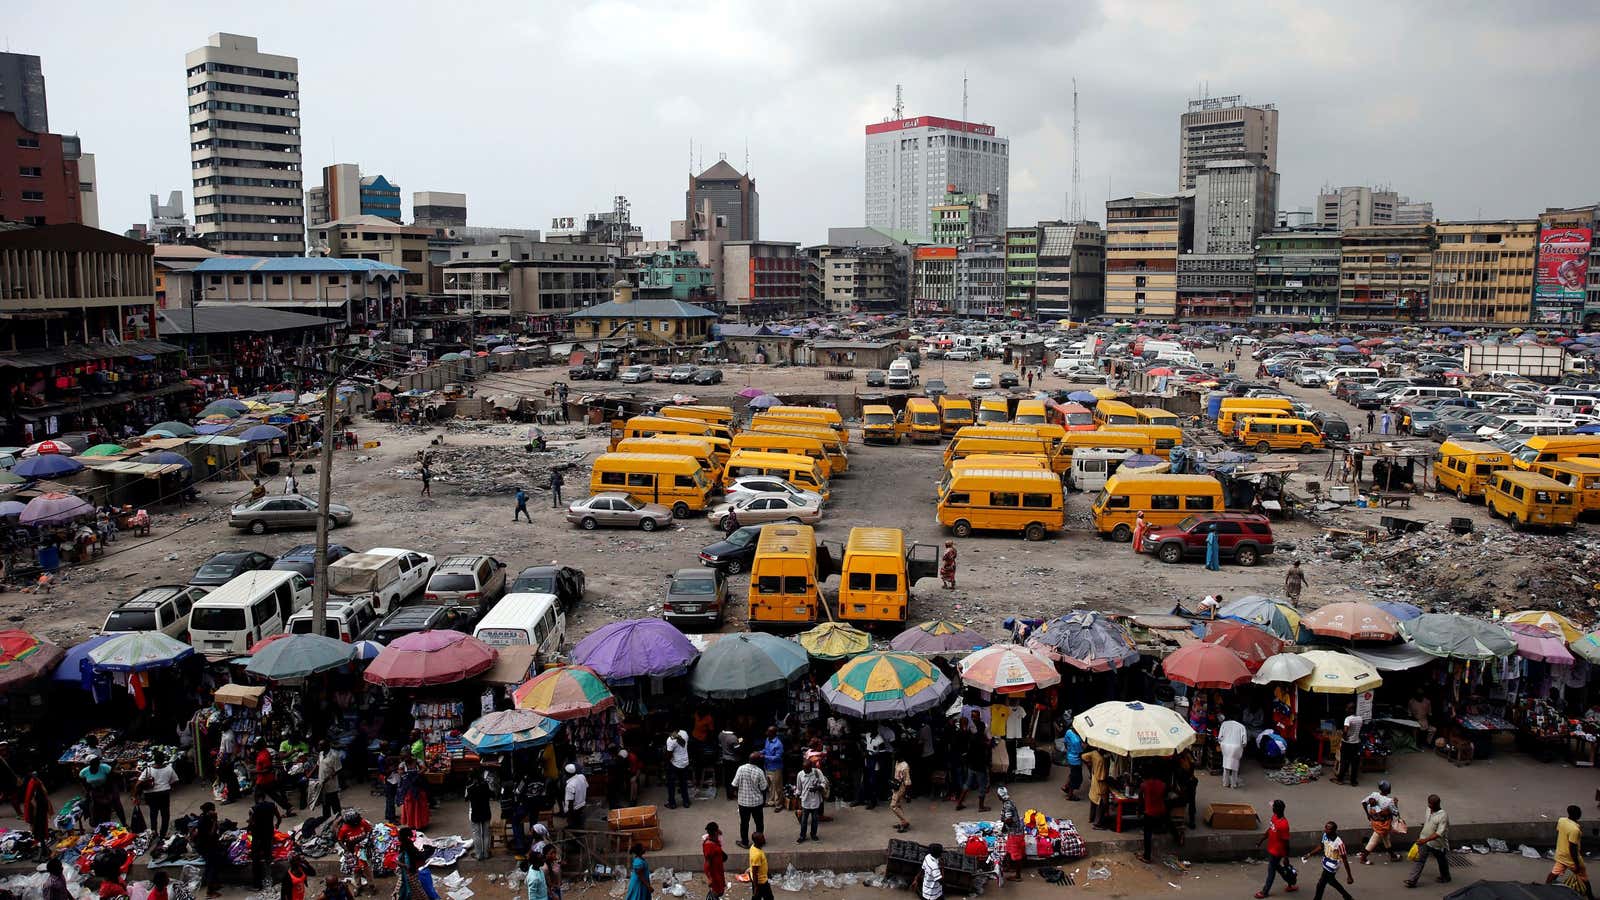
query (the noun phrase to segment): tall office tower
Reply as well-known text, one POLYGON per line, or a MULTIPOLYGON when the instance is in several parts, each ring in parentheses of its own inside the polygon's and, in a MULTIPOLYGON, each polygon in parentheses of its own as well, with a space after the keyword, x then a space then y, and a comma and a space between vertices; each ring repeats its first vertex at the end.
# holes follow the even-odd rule
POLYGON ((37 133, 49 132, 45 82, 39 56, 0 52, 0 110, 14 113, 24 129, 37 133))
POLYGON ((210 239, 212 248, 226 254, 266 256, 302 256, 305 250, 297 60, 292 57, 260 53, 254 37, 220 33, 211 35, 206 45, 186 54, 194 207, 197 234, 210 239))
POLYGON ((1009 139, 996 136, 995 126, 938 117, 927 116, 895 119, 865 126, 865 226, 929 238, 934 232, 934 207, 945 203, 947 193, 958 192, 969 196, 992 195, 996 198, 987 235, 1002 235, 1008 223, 1009 139))
POLYGON ((1246 105, 1239 96, 1191 100, 1180 120, 1179 190, 1196 189, 1198 177, 1208 162, 1242 158, 1260 160, 1268 170, 1277 172, 1278 112, 1274 105, 1246 105))
POLYGON ((704 201, 709 201, 712 215, 725 224, 729 241, 759 241, 759 199, 755 181, 746 174, 741 174, 723 158, 698 176, 691 176, 686 194, 686 220, 692 220, 704 201))

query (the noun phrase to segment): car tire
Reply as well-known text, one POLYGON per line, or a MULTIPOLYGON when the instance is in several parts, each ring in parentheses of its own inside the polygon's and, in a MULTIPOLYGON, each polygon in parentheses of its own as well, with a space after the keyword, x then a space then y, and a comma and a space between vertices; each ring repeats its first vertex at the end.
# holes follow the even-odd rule
POLYGON ((966 519, 958 519, 951 527, 952 534, 958 537, 965 538, 970 536, 972 532, 972 526, 966 519))
POLYGON ((1315 451, 1315 446, 1310 443, 1303 443, 1300 449, 1303 454, 1309 454, 1315 451))
POLYGON ((584 530, 591 531, 596 530, 598 526, 598 522, 592 517, 585 517, 580 521, 580 525, 584 530))
POLYGON ((263 535, 267 533, 268 529, 267 523, 262 520, 255 520, 249 523, 247 529, 251 534, 258 535, 263 535))
POLYGON ((1469 502, 1469 498, 1464 486, 1458 486, 1455 492, 1456 497, 1458 501, 1464 503, 1469 502))
POLYGON ((1255 446, 1256 452, 1260 454, 1268 454, 1271 450, 1269 443, 1265 441, 1259 441, 1255 446))
POLYGON ((1180 563, 1183 559, 1184 554, 1182 545, 1176 542, 1170 542, 1161 545, 1158 549, 1156 555, 1163 563, 1174 564, 1180 563))
POLYGON ((1119 524, 1113 528, 1110 534, 1113 541, 1120 543, 1129 543, 1132 539, 1132 530, 1127 524, 1119 524))
POLYGON ((687 518, 690 513, 689 507, 684 502, 680 501, 672 506, 672 514, 674 518, 683 519, 687 518))
POLYGON ((1027 525, 1023 532, 1023 536, 1025 540, 1033 542, 1041 541, 1045 539, 1047 533, 1045 527, 1040 523, 1035 522, 1027 525))
POLYGON ((725 571, 729 574, 737 575, 743 573, 743 563, 738 560, 730 560, 725 567, 725 571))
POLYGON ((639 524, 640 530, 647 532, 654 532, 658 527, 656 520, 648 516, 642 518, 639 524))
POLYGON ((1259 558, 1259 551, 1253 546, 1245 545, 1237 548, 1235 552, 1234 561, 1239 565, 1245 567, 1253 567, 1257 562, 1259 558))
POLYGON ((331 531, 341 526, 337 519, 330 515, 328 518, 328 530, 331 531))
POLYGON ((802 524, 801 520, 800 518, 791 516, 785 520, 787 524, 796 525, 802 524))

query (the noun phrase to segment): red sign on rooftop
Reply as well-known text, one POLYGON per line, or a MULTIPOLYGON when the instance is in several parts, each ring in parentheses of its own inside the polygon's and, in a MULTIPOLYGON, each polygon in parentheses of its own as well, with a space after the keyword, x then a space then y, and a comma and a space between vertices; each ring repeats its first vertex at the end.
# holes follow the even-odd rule
POLYGON ((996 134, 994 126, 967 122, 940 117, 922 116, 870 124, 866 126, 866 135, 889 133, 913 128, 931 127, 980 135, 992 136, 996 134))

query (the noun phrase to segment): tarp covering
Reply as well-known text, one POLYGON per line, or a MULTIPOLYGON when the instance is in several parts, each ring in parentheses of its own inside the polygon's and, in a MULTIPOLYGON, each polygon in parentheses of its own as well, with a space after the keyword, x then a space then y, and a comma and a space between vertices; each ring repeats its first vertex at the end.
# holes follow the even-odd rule
POLYGON ((344 557, 328 565, 329 592, 337 594, 346 595, 373 593, 401 578, 400 557, 369 553, 356 553, 344 557))
POLYGON ((1438 659, 1409 643, 1403 643, 1385 646, 1345 648, 1380 671, 1406 671, 1438 659))

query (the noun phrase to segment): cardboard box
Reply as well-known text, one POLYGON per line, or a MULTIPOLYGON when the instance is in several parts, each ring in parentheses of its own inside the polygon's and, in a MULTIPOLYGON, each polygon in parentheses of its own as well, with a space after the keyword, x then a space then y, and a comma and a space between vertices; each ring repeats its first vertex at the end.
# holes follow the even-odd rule
POLYGON ((1259 825, 1259 817, 1250 803, 1210 803, 1206 811, 1205 820, 1209 827, 1219 830, 1255 830, 1259 825))
POLYGON ((607 818, 608 825, 611 830, 627 830, 658 827, 659 823, 656 806, 647 806, 620 808, 609 811, 607 818))
POLYGON ((612 849, 616 852, 626 853, 634 843, 641 844, 647 851, 658 851, 664 847, 660 827, 649 827, 613 832, 611 836, 612 849))

